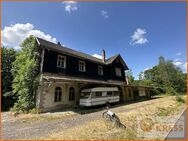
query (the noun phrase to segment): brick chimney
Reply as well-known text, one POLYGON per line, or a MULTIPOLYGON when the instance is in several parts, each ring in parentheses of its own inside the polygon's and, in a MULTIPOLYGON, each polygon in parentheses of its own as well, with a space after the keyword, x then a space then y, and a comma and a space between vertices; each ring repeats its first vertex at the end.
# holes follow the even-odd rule
POLYGON ((104 48, 102 51, 102 62, 105 62, 106 57, 104 48))
POLYGON ((59 42, 56 44, 61 45, 61 43, 59 42))
POLYGON ((129 82, 127 74, 125 77, 125 81, 126 85, 129 85, 129 82))

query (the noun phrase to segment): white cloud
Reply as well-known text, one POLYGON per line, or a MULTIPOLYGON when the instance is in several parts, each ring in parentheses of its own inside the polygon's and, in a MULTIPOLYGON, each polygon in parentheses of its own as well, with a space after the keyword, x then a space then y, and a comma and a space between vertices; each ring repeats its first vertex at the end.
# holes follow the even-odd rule
POLYGON ((187 62, 185 62, 183 66, 183 71, 186 72, 187 72, 187 62))
POLYGON ((176 58, 173 62, 174 65, 180 68, 181 68, 184 73, 187 72, 187 62, 180 61, 180 58, 179 61, 176 61, 176 58))
POLYGON ((138 28, 131 37, 131 41, 130 44, 133 45, 140 44, 144 44, 148 42, 147 38, 145 36, 146 32, 145 29, 142 29, 138 28))
POLYGON ((180 66, 184 63, 180 61, 174 61, 173 63, 175 64, 173 65, 180 66))
POLYGON ((182 54, 183 53, 180 52, 176 53, 177 56, 181 56, 182 54))
POLYGON ((67 2, 63 2, 64 6, 66 12, 71 13, 73 11, 74 11, 78 10, 78 6, 77 2, 73 1, 65 1, 67 2))
POLYGON ((37 29, 35 29, 35 28, 32 24, 28 23, 24 24, 16 23, 18 24, 8 26, 4 26, 6 27, 1 31, 2 33, 2 45, 6 47, 12 47, 16 49, 17 49, 21 48, 19 46, 23 40, 31 35, 33 35, 55 43, 57 42, 56 38, 54 38, 50 35, 49 34, 45 34, 45 33, 37 29))
POLYGON ((143 72, 147 70, 152 69, 152 67, 148 67, 144 69, 143 72))
POLYGON ((102 9, 101 14, 102 16, 107 19, 108 17, 109 19, 109 15, 107 11, 103 10, 102 9))
POLYGON ((99 59, 102 59, 102 56, 98 54, 95 54, 91 56, 95 57, 99 59))

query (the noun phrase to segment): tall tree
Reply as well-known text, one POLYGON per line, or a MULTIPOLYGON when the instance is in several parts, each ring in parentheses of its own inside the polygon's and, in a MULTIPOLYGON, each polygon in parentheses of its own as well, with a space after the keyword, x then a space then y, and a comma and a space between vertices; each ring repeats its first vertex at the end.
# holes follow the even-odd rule
POLYGON ((169 91, 169 89, 171 93, 180 92, 186 92, 186 81, 185 74, 183 74, 182 70, 178 67, 173 64, 173 61, 169 60, 165 60, 165 58, 161 56, 160 55, 158 65, 155 66, 151 69, 145 71, 144 74, 145 79, 151 80, 153 82, 154 86, 163 88, 164 89, 167 91, 169 91))
POLYGON ((11 71, 13 62, 15 61, 16 51, 12 48, 4 48, 3 46, 2 51, 2 81, 3 79, 2 84, 2 93, 1 98, 3 99, 1 105, 2 103, 2 109, 4 110, 8 110, 12 105, 13 107, 14 102, 12 90, 12 86, 13 76, 11 71))
POLYGON ((35 107, 35 96, 37 88, 38 82, 39 67, 40 59, 40 50, 37 44, 35 37, 31 36, 26 39, 25 39, 21 45, 21 49, 19 53, 17 54, 15 62, 13 64, 13 68, 12 70, 14 78, 13 83, 13 92, 17 94, 18 96, 18 100, 16 104, 14 106, 14 110, 20 112, 20 111, 24 112, 28 112, 31 109, 35 107))

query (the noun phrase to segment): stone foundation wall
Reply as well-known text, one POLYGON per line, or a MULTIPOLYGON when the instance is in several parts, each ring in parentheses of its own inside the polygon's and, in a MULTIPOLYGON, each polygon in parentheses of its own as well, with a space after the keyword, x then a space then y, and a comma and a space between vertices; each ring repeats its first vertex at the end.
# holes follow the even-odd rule
POLYGON ((46 111, 64 108, 66 107, 70 107, 75 105, 79 103, 79 93, 78 86, 77 84, 73 82, 73 83, 60 82, 56 83, 57 82, 50 82, 52 83, 47 83, 40 86, 36 101, 37 103, 36 107, 42 110, 42 111, 46 111), (54 101, 55 93, 55 91, 56 87, 60 87, 62 91, 61 101, 57 102, 54 101), (73 87, 75 92, 75 99, 70 101, 69 98, 69 96, 70 88, 73 87))

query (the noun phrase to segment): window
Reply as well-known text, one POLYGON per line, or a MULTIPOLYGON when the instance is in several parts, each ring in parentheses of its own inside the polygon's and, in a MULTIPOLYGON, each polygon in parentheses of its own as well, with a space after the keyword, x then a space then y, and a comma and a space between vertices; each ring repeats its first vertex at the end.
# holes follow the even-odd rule
POLYGON ((85 93, 81 93, 81 98, 89 98, 90 94, 90 92, 83 92, 85 93))
POLYGON ((113 94, 114 96, 118 96, 119 95, 118 91, 114 91, 113 94))
POLYGON ((54 102, 58 102, 61 101, 62 93, 62 89, 60 87, 56 87, 55 89, 55 93, 54 102))
POLYGON ((61 55, 58 55, 57 58, 57 67, 64 68, 66 68, 66 57, 61 55))
POLYGON ((72 86, 69 90, 69 101, 71 101, 75 100, 75 91, 73 87, 72 86))
POLYGON ((102 96, 102 92, 97 92, 95 93, 96 97, 101 97, 102 96))
POLYGON ((115 72, 116 76, 121 76, 121 69, 119 68, 115 68, 115 72))
POLYGON ((112 92, 110 91, 108 91, 107 94, 108 96, 112 96, 112 92))
POLYGON ((146 94, 145 90, 139 90, 139 96, 146 96, 146 94))
POLYGON ((98 66, 98 75, 103 75, 103 67, 102 66, 98 66))
POLYGON ((83 61, 79 61, 79 71, 81 72, 85 72, 86 71, 85 62, 83 61))

